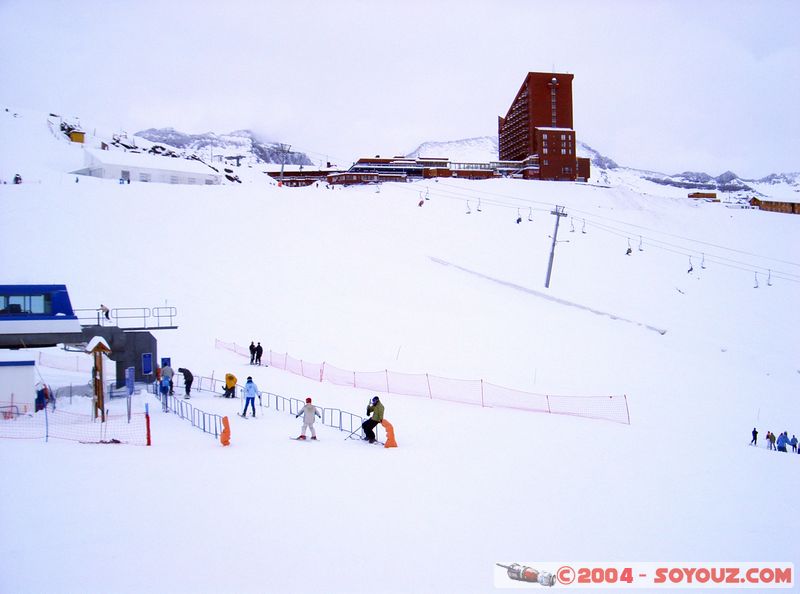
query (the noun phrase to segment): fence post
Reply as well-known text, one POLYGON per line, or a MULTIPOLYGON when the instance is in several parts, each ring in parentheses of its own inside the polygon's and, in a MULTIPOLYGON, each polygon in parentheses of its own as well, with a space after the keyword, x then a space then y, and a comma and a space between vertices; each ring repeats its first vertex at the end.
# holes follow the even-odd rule
POLYGON ((630 417, 628 404, 627 399, 627 395, 625 394, 623 394, 623 396, 625 400, 626 411, 628 422, 629 426, 630 424, 630 417))
POLYGON ((324 373, 325 362, 323 361, 320 371, 320 383, 323 381, 324 373))
POLYGON ((145 410, 146 432, 146 445, 149 446, 151 445, 151 433, 150 424, 149 407, 149 403, 145 403, 145 410))
POLYGON ((482 407, 485 407, 484 400, 484 380, 482 379, 480 380, 481 392, 481 403, 482 407))
POLYGON ((389 379, 388 370, 385 370, 386 378, 386 391, 388 395, 390 393, 389 384, 389 379))
POLYGON ((546 395, 546 399, 547 403, 548 413, 551 413, 550 403, 549 399, 549 395, 546 395))
MULTIPOLYGON (((49 417, 47 413, 47 408, 46 403, 44 408, 45 414, 45 438, 46 444, 49 440, 49 417)), ((12 402, 13 400, 13 394, 12 396, 12 402)))
POLYGON ((426 373, 426 378, 429 390, 429 396, 431 400, 432 398, 432 391, 430 385, 429 375, 430 374, 426 373))

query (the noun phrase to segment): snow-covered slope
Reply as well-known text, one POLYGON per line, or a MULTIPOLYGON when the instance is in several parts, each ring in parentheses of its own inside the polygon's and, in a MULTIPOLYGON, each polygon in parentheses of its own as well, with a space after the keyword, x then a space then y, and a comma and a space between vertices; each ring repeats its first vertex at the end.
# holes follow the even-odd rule
MULTIPOLYGON (((285 412, 260 408, 256 420, 236 417, 242 403, 196 393, 193 405, 231 417, 232 445, 227 448, 170 414, 152 413, 152 448, 0 439, 5 488, 0 491, 0 590, 11 592, 395 592, 399 593, 492 592, 495 562, 548 563, 559 561, 794 561, 800 521, 794 501, 800 457, 747 446, 751 430, 800 433, 798 328, 800 324, 800 217, 693 202, 649 181, 650 194, 618 186, 512 180, 446 180, 345 188, 279 188, 273 185, 179 186, 71 179, 72 148, 42 128, 42 119, 0 115, 0 162, 22 170, 27 183, 0 186, 2 283, 65 282, 76 307, 175 305, 179 330, 158 333, 159 353, 200 376, 252 375, 261 389, 360 414, 374 393, 312 381, 274 369, 249 367, 247 360, 214 347, 215 339, 247 344, 252 340, 301 360, 361 371, 385 370, 491 382, 529 392, 575 396, 627 394, 631 425, 382 394, 400 447, 389 451, 346 440, 340 431, 319 426, 320 443, 290 442, 300 422, 285 412), (563 206, 550 288, 544 289, 557 205, 563 206)), ((90 376, 38 367, 44 381, 85 383, 90 376)), ((87 414, 90 402, 77 398, 58 405, 87 414)), ((140 393, 133 408, 158 410, 153 397, 140 393)))

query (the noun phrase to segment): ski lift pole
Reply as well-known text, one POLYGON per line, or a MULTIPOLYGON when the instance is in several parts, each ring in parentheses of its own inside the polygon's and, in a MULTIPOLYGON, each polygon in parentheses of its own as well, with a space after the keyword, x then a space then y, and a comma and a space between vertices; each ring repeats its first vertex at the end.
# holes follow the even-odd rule
POLYGON ((555 227, 551 248, 545 284, 545 288, 549 288, 550 281, 554 259, 554 254, 557 241, 557 236, 560 218, 567 215, 564 211, 564 207, 557 205, 553 211, 549 214, 556 216, 555 227))

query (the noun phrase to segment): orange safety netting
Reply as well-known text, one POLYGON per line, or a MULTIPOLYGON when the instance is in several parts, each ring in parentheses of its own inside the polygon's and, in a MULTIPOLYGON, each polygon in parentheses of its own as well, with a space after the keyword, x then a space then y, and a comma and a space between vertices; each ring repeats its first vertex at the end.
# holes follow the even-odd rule
POLYGON ((148 445, 148 429, 145 413, 130 414, 106 415, 105 423, 89 414, 82 414, 57 410, 42 410, 35 412, 28 406, 9 403, 0 403, 0 438, 21 439, 61 439, 86 443, 121 443, 135 445, 148 445))
MULTIPOLYGON (((526 392, 491 384, 482 380, 466 380, 440 377, 428 374, 412 374, 389 371, 363 372, 344 370, 328 363, 311 363, 284 353, 265 351, 265 360, 269 365, 319 382, 326 381, 336 385, 346 386, 390 394, 414 396, 491 407, 506 408, 607 420, 630 425, 628 404, 626 395, 580 396, 551 395, 526 392)), ((249 358, 249 349, 239 345, 216 340, 215 346, 249 358)))

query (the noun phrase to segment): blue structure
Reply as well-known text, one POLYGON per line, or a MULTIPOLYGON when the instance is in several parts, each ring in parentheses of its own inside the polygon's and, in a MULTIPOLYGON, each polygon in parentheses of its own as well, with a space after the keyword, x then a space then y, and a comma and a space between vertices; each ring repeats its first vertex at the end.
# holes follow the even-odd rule
POLYGON ((25 348, 54 346, 61 343, 83 343, 81 325, 74 311, 65 285, 0 285, 0 348, 25 348))

